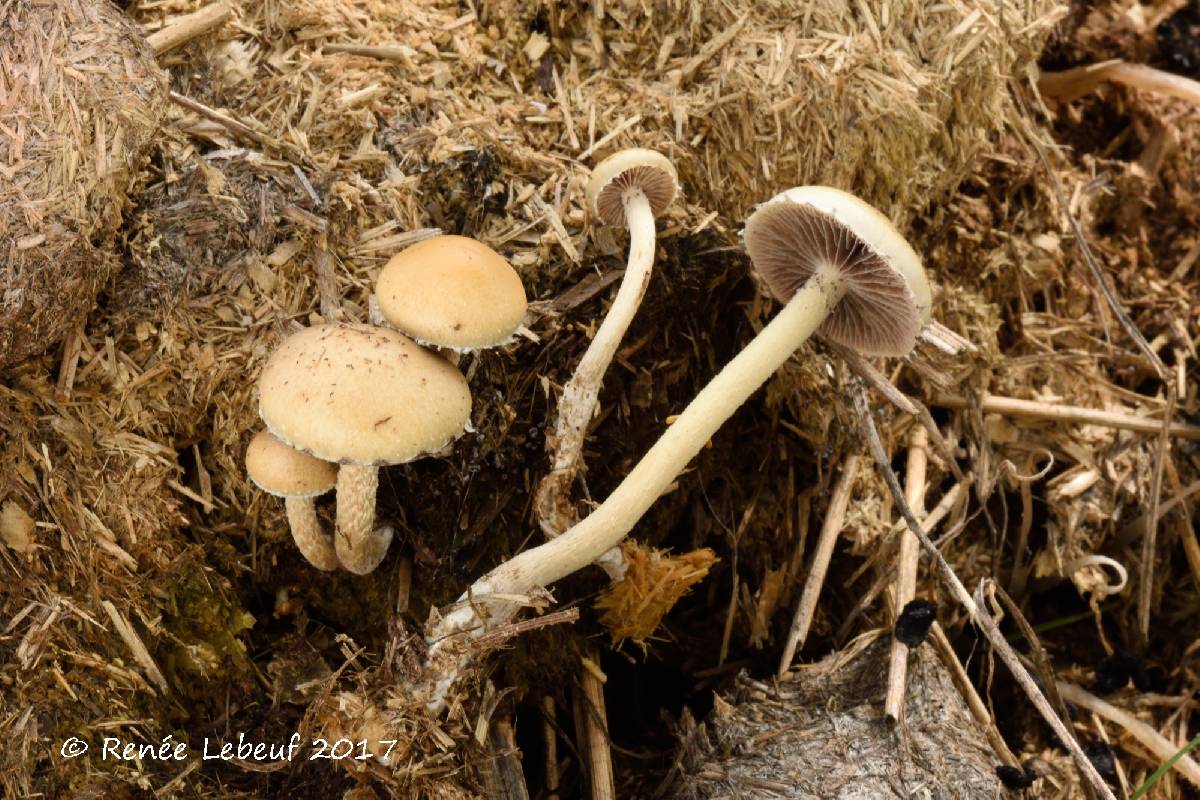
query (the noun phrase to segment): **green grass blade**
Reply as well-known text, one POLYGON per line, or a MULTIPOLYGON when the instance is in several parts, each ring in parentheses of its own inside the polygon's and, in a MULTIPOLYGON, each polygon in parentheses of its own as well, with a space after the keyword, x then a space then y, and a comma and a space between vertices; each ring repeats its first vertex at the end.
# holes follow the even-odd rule
POLYGON ((1200 735, 1197 735, 1169 759, 1155 770, 1137 790, 1130 796, 1130 800, 1137 800, 1147 793, 1173 766, 1177 761, 1200 743, 1200 735))

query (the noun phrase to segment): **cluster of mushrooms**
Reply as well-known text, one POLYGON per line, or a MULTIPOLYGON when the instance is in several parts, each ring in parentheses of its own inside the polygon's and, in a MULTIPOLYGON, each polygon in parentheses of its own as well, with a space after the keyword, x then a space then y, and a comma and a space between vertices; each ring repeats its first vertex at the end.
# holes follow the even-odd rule
MULTIPOLYGON (((520 608, 520 599, 594 562, 620 577, 618 545, 717 430, 814 332, 864 355, 905 355, 911 350, 931 311, 931 292, 918 256, 885 216, 855 196, 830 187, 810 186, 787 190, 758 207, 745 224, 745 247, 760 277, 784 308, 682 411, 610 495, 581 520, 565 508, 564 489, 577 470, 585 429, 593 414, 602 377, 646 289, 655 252, 655 219, 673 200, 679 186, 675 170, 662 154, 641 149, 620 152, 595 167, 588 189, 588 204, 596 218, 630 230, 629 266, 611 308, 560 399, 554 441, 558 449, 533 505, 549 541, 518 554, 475 582, 444 617, 435 612, 429 626, 428 706, 439 711, 472 650, 461 643, 511 618, 520 608)), ((370 572, 383 557, 392 534, 389 528, 374 529, 374 502, 378 466, 405 462, 442 449, 469 426, 470 394, 457 368, 421 345, 464 350, 493 346, 510 338, 522 319, 526 301, 519 279, 504 260, 478 242, 448 236, 422 242, 395 256, 380 276, 376 292, 381 313, 394 330, 358 325, 323 325, 296 333, 268 361, 260 383, 260 413, 274 439, 256 439, 246 457, 252 478, 266 490, 284 496, 295 539, 303 554, 318 568, 370 572), (332 542, 320 532, 310 499, 336 482, 338 493, 337 530, 332 542)))
POLYGON ((456 366, 457 354, 501 345, 510 341, 525 315, 526 297, 520 278, 504 258, 480 242, 460 236, 440 236, 417 243, 394 256, 379 274, 375 294, 382 325, 323 324, 301 330, 287 338, 266 362, 259 383, 259 411, 266 428, 253 438, 245 455, 248 475, 264 492, 283 497, 292 535, 301 554, 321 571, 342 568, 356 574, 368 574, 383 560, 394 533, 391 527, 374 524, 379 466, 405 463, 441 451, 470 428, 471 396, 466 380, 456 366), (331 537, 323 532, 314 507, 314 498, 337 486, 336 534, 331 537))

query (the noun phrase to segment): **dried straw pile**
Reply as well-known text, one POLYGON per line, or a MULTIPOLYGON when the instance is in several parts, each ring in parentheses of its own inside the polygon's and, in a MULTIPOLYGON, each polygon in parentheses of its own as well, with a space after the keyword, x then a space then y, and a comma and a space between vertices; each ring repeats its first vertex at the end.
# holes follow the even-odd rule
POLYGON ((673 0, 664 3, 600 2, 587 6, 502 2, 492 18, 509 49, 521 48, 543 93, 544 112, 530 120, 543 125, 566 124, 558 145, 580 143, 588 154, 630 142, 662 149, 676 159, 688 200, 722 215, 722 223, 739 223, 754 206, 784 188, 809 183, 847 186, 900 221, 946 198, 1015 113, 1005 83, 1035 58, 1061 9, 1055 2, 1001 3, 986 7, 964 2, 931 4, 913 0, 884 0, 878 3, 792 2, 715 3, 673 0))
MULTIPOLYGON (((472 731, 485 730, 496 703, 465 702, 442 731, 419 717, 401 696, 415 656, 400 645, 434 602, 443 602, 531 536, 527 497, 546 467, 543 430, 556 390, 583 350, 624 238, 589 222, 580 190, 588 163, 627 143, 659 147, 679 162, 687 199, 665 222, 660 269, 605 394, 589 460, 588 486, 600 497, 690 396, 770 312, 731 246, 745 212, 791 183, 822 181, 855 189, 915 228, 940 286, 936 316, 978 348, 955 358, 924 350, 910 362, 905 386, 927 397, 974 388, 1027 395, 1040 385, 1073 400, 1155 407, 1111 371, 1101 322, 1074 322, 1093 295, 1071 268, 1063 225, 1026 142, 997 132, 1019 123, 1004 80, 1034 59, 1057 12, 1054 3, 844 3, 478 4, 473 12, 454 2, 301 0, 291 3, 231 3, 229 19, 159 59, 179 92, 218 113, 172 106, 148 185, 122 232, 128 263, 101 312, 57 354, 23 364, 0 389, 0 498, 36 523, 28 552, 1 549, 0 646, 5 654, 0 719, 8 724, 0 780, 13 796, 143 781, 158 788, 177 776, 158 767, 52 760, 42 744, 74 734, 93 740, 96 726, 149 741, 230 726, 261 738, 319 728, 331 705, 380 707, 416 742, 403 775, 373 769, 362 779, 446 797, 477 791, 472 731), (536 303, 527 323, 537 338, 467 361, 479 435, 461 442, 451 457, 387 471, 382 501, 415 563, 410 584, 395 561, 368 580, 313 575, 288 544, 282 509, 243 480, 241 451, 257 424, 253 380, 270 349, 294 326, 324 319, 364 320, 372 277, 390 254, 434 229, 477 235, 512 258, 536 303), (295 689, 344 666, 337 695, 295 689), (407 609, 390 631, 384 622, 398 605, 407 609), (967 193, 943 203, 967 175, 967 193)), ((787 611, 806 554, 799 506, 819 520, 830 469, 852 445, 838 360, 819 356, 796 361, 704 456, 637 534, 655 545, 682 529, 694 545, 713 544, 720 557, 701 626, 725 615, 732 545, 743 584, 731 630, 735 649, 766 642, 787 611)), ((984 486, 1017 509, 1023 489, 999 482, 1004 458, 1022 470, 1048 437, 1057 456, 1096 467, 1097 481, 1051 508, 1062 559, 1096 551, 1113 533, 1112 509, 1144 502, 1144 484, 1124 479, 1146 465, 1147 442, 1108 432, 1010 430, 969 411, 947 422, 984 486)), ((220 772, 223 797, 262 796, 285 780, 294 793, 329 793, 347 784, 329 770, 282 776, 220 772)), ((864 477, 847 528, 862 554, 879 542, 893 521, 880 487, 864 477)), ((971 505, 950 517, 976 526, 962 539, 964 578, 988 568, 994 548, 971 505)), ((128 15, 148 31, 169 28, 203 1, 131 2, 128 15)), ((576 641, 565 632, 554 649, 533 637, 541 685, 561 676, 546 653, 569 653, 576 641)), ((1146 289, 1125 243, 1106 252, 1126 283, 1146 289)), ((1157 332, 1177 309, 1148 303, 1138 321, 1157 332)), ((908 422, 882 410, 884 438, 900 447, 908 422)), ((586 597, 599 586, 585 578, 557 589, 558 600, 586 597)), ((218 781, 208 772, 183 783, 211 793, 218 781)), ((1178 152, 1163 163, 1164 175, 1187 171, 1178 152)), ((1083 187, 1089 164, 1063 170, 1083 187)))
POLYGON ((0 308, 0 368, 15 365, 53 345, 81 326, 99 291, 120 265, 113 244, 132 195, 138 191, 150 143, 163 118, 167 81, 141 35, 111 3, 94 0, 43 3, 14 0, 0 5, 0 40, 4 45, 4 58, 0 63, 0 256, 7 262, 0 308))

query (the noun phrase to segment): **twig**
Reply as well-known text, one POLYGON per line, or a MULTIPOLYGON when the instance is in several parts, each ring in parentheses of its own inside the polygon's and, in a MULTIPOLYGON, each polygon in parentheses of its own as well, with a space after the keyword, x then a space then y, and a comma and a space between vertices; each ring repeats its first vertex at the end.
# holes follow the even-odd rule
POLYGON ((1055 733, 1068 749, 1084 777, 1104 800, 1115 800, 1114 796, 1083 751, 1071 732, 1051 707, 1031 676, 982 604, 973 599, 936 546, 928 538, 908 506, 898 480, 889 463, 868 407, 865 386, 855 378, 853 398, 856 413, 862 426, 877 467, 885 479, 901 514, 924 548, 936 564, 944 582, 972 619, 1010 670, 1016 680, 1055 733))
POLYGON ((577 622, 579 618, 579 610, 575 607, 559 611, 548 613, 542 616, 506 624, 475 637, 475 641, 480 648, 485 648, 494 644, 498 644, 523 633, 545 627, 560 624, 577 622))
POLYGON ((894 405, 901 410, 917 418, 928 434, 930 441, 957 480, 963 480, 963 474, 951 449, 924 404, 907 396, 865 358, 852 349, 827 339, 827 344, 846 362, 847 366, 883 395, 894 405))
MULTIPOLYGON (((923 527, 927 536, 932 534, 950 512, 970 489, 974 480, 974 473, 967 473, 963 482, 956 483, 942 498, 930 513, 924 518, 923 527)), ((883 570, 866 593, 857 601, 855 605, 845 617, 834 638, 840 641, 847 637, 856 619, 875 599, 884 588, 890 575, 890 570, 883 570)), ((861 571, 866 571, 889 552, 890 548, 885 544, 860 567, 861 571)), ((966 523, 960 519, 940 539, 944 540, 956 534, 966 523)), ((897 524, 903 529, 907 528, 902 518, 897 524)), ((858 578, 852 577, 850 583, 854 582, 858 578)), ((887 544, 891 542, 890 537, 887 544)))
MULTIPOLYGON (((991 395, 987 395, 981 399, 981 411, 985 414, 994 413, 1010 417, 1105 427, 1142 433, 1161 433, 1164 428, 1164 420, 1090 408, 1057 404, 991 395)), ((1165 425, 1170 436, 1187 440, 1200 441, 1200 426, 1177 422, 1171 422, 1165 425)), ((951 395, 939 395, 932 401, 934 406, 957 410, 968 409, 971 404, 967 398, 951 395)))
POLYGON ((273 146, 277 144, 271 138, 258 132, 252 128, 226 114, 186 96, 174 91, 170 91, 169 96, 172 101, 220 125, 233 133, 263 146, 273 146))
POLYGON ((558 800, 559 776, 557 745, 556 716, 556 707, 554 698, 548 694, 542 697, 543 719, 543 733, 545 745, 545 784, 547 792, 547 800, 558 800))
MULTIPOLYGON (((905 477, 905 488, 906 500, 916 515, 924 516, 924 497, 926 489, 927 447, 927 436, 924 428, 914 428, 909 446, 905 477)), ((919 546, 915 536, 910 530, 901 533, 897 563, 894 605, 895 616, 898 617, 904 607, 914 598, 919 562, 919 546)), ((888 680, 885 698, 885 714, 892 719, 898 721, 902 718, 907 671, 908 646, 893 637, 891 645, 888 680)))
POLYGON ((147 42, 157 55, 161 55, 223 24, 231 15, 231 9, 226 2, 217 2, 199 9, 195 12, 180 16, 164 27, 146 37, 147 42))
POLYGON ((489 796, 499 800, 529 800, 529 794, 520 760, 520 751, 515 740, 515 731, 511 721, 506 718, 493 721, 490 727, 488 738, 492 756, 489 773, 495 783, 495 787, 489 787, 489 796))
MULTIPOLYGON (((1066 700, 1120 726, 1141 743, 1157 757, 1165 761, 1176 755, 1180 747, 1170 742, 1152 727, 1126 711, 1110 704, 1078 686, 1064 681, 1058 681, 1057 686, 1059 691, 1066 700)), ((1196 786, 1200 786, 1200 766, 1190 756, 1184 755, 1174 763, 1173 767, 1196 786)))
POLYGON ((1005 742, 985 704, 972 683, 940 624, 935 621, 931 628, 931 641, 950 673, 952 679, 968 706, 977 723, 984 728, 984 732, 996 753, 1002 762, 1014 767, 1019 767, 1020 763, 1005 742))
POLYGON ((105 600, 101 604, 116 629, 117 633, 132 653, 136 661, 143 667, 151 681, 155 684, 164 695, 169 692, 169 686, 165 677, 132 626, 121 614, 112 602, 105 600))
POLYGON ((350 43, 327 43, 321 48, 328 53, 343 53, 351 55, 403 63, 406 67, 415 72, 416 67, 412 57, 417 54, 415 50, 406 46, 396 45, 369 46, 350 43))
POLYGON ((604 696, 604 677, 594 657, 583 657, 580 681, 583 695, 583 711, 585 715, 587 758, 592 790, 592 800, 615 800, 616 796, 604 696))
POLYGON ((790 667, 797 649, 802 646, 808 632, 834 547, 844 521, 859 459, 858 454, 849 454, 846 459, 841 473, 833 489, 827 513, 821 529, 804 589, 796 608, 777 674, 781 679, 790 667))
POLYGON ((746 13, 730 26, 707 42, 695 56, 690 59, 679 69, 679 83, 687 81, 696 70, 706 61, 730 43, 738 34, 749 19, 750 14, 746 13))

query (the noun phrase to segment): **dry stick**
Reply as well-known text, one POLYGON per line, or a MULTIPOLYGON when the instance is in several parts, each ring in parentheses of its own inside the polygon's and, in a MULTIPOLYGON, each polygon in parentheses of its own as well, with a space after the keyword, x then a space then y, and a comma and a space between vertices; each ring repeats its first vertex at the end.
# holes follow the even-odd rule
POLYGON ((926 406, 922 403, 909 397, 902 392, 864 357, 850 348, 827 339, 826 344, 843 359, 852 371, 856 373, 900 410, 917 418, 925 429, 932 444, 952 472, 955 478, 961 481, 964 477, 950 446, 941 433, 926 406))
MULTIPOLYGON (((1051 182, 1058 204, 1067 218, 1083 259, 1095 282, 1101 290, 1110 309, 1137 347, 1151 364, 1167 392, 1167 401, 1160 429, 1150 491, 1149 519, 1141 553, 1141 571, 1139 577, 1138 620, 1142 646, 1147 646, 1153 588, 1155 546, 1157 537, 1161 488, 1172 420, 1179 391, 1174 378, 1121 305, 1118 298, 1095 258, 1078 221, 1072 213, 1057 173, 1053 170, 1043 148, 1028 129, 1025 136, 1036 152, 1051 182)), ((1028 113, 1020 117, 1022 124, 1028 126, 1028 113)), ((1018 102, 1024 105, 1018 94, 1018 102)))
POLYGON ((223 24, 231 16, 231 9, 226 2, 218 2, 177 18, 168 25, 146 37, 147 42, 158 56, 167 52, 223 24))
POLYGON ((607 723, 603 681, 603 674, 593 657, 582 657, 581 684, 583 699, 583 711, 585 718, 587 758, 592 790, 592 800, 615 800, 616 796, 607 723))
POLYGON ((557 746, 556 715, 556 708, 554 698, 549 695, 545 695, 542 700, 543 714, 543 732, 545 743, 545 783, 548 794, 546 800, 558 800, 559 774, 557 746))
POLYGON ((856 413, 862 426, 877 467, 882 474, 905 521, 936 564, 943 580, 951 592, 967 611, 972 619, 1010 670, 1018 683, 1055 733, 1068 749, 1084 777, 1104 800, 1117 800, 1114 796, 1083 751, 1071 732, 1050 706, 1045 697, 987 611, 972 598, 940 551, 929 539, 914 516, 906 501, 898 480, 888 461, 868 406, 865 388, 857 378, 854 382, 853 399, 856 413))
MULTIPOLYGON (((1057 686, 1059 691, 1066 700, 1120 726, 1141 743, 1157 757, 1165 761, 1175 756, 1181 746, 1173 744, 1152 727, 1126 711, 1110 704, 1078 686, 1064 681, 1058 681, 1057 686)), ((1196 786, 1200 786, 1200 766, 1189 755, 1183 755, 1172 766, 1196 786)))
POLYGON ((505 624, 476 637, 474 642, 481 648, 485 648, 494 644, 498 644, 523 633, 553 625, 576 622, 579 618, 579 609, 575 607, 549 613, 533 618, 505 624))
POLYGON ((850 454, 846 459, 841 473, 833 489, 828 509, 813 556, 807 580, 796 609, 777 673, 781 679, 790 667, 797 649, 802 646, 808 632, 837 537, 843 524, 859 458, 857 454, 850 454))
POLYGON ((1016 768, 1021 766, 1019 761, 1009 748, 1000 733, 992 716, 971 681, 941 626, 935 621, 931 628, 931 640, 949 671, 953 682, 966 702, 970 711, 979 725, 983 726, 985 734, 1001 761, 1016 768))
MULTIPOLYGON (((909 446, 905 477, 905 490, 906 500, 915 513, 924 516, 924 497, 926 489, 927 447, 927 434, 923 428, 914 428, 909 446)), ((919 547, 915 536, 909 531, 903 531, 900 539, 895 586, 894 611, 897 618, 915 595, 919 558, 919 547)), ((885 698, 885 715, 898 722, 902 718, 907 672, 908 646, 893 637, 891 644, 888 680, 885 698)))
POLYGON ((520 751, 515 740, 515 731, 511 721, 506 718, 493 721, 488 734, 488 741, 493 758, 487 775, 495 785, 489 788, 489 795, 497 800, 529 800, 529 794, 520 760, 520 751))
MULTIPOLYGON (((930 513, 925 518, 923 526, 927 536, 931 535, 958 502, 964 493, 970 490, 974 479, 973 473, 967 473, 966 480, 957 484, 949 490, 930 513)), ((882 591, 890 574, 890 570, 884 570, 877 577, 869 589, 846 615, 834 638, 838 641, 844 641, 849 634, 857 617, 869 606, 882 591)), ((863 566, 868 568, 888 552, 891 538, 878 549, 876 554, 867 559, 863 566)), ((954 536, 965 527, 965 513, 964 518, 955 522, 939 541, 939 547, 942 541, 954 536)), ((905 527, 903 520, 898 520, 899 524, 905 527)), ((851 584, 858 578, 854 577, 850 579, 851 584)))
MULTIPOLYGON (((1092 425, 1142 433, 1158 433, 1163 430, 1165 421, 1170 436, 1187 440, 1200 441, 1200 426, 1149 418, 1117 412, 1110 412, 1092 408, 1065 405, 992 395, 986 395, 981 399, 980 409, 983 414, 994 413, 1010 417, 1059 422, 1071 424, 1092 425)), ((932 405, 955 410, 965 410, 971 407, 971 401, 963 397, 951 395, 939 395, 933 400, 932 405)))
POLYGON ((220 125, 233 133, 263 146, 270 146, 276 144, 272 139, 228 115, 200 102, 174 91, 170 91, 169 96, 172 101, 220 125))
MULTIPOLYGON (((1056 677, 1048 656, 1036 632, 1010 596, 1001 588, 993 582, 990 582, 988 594, 994 599, 998 599, 1010 615, 1029 646, 1030 658, 1041 679, 1041 684, 1049 702, 1056 711, 1060 719, 1065 721, 1070 719, 1068 709, 1056 687, 1056 677)), ((978 592, 982 596, 985 590, 982 584, 978 592)))

